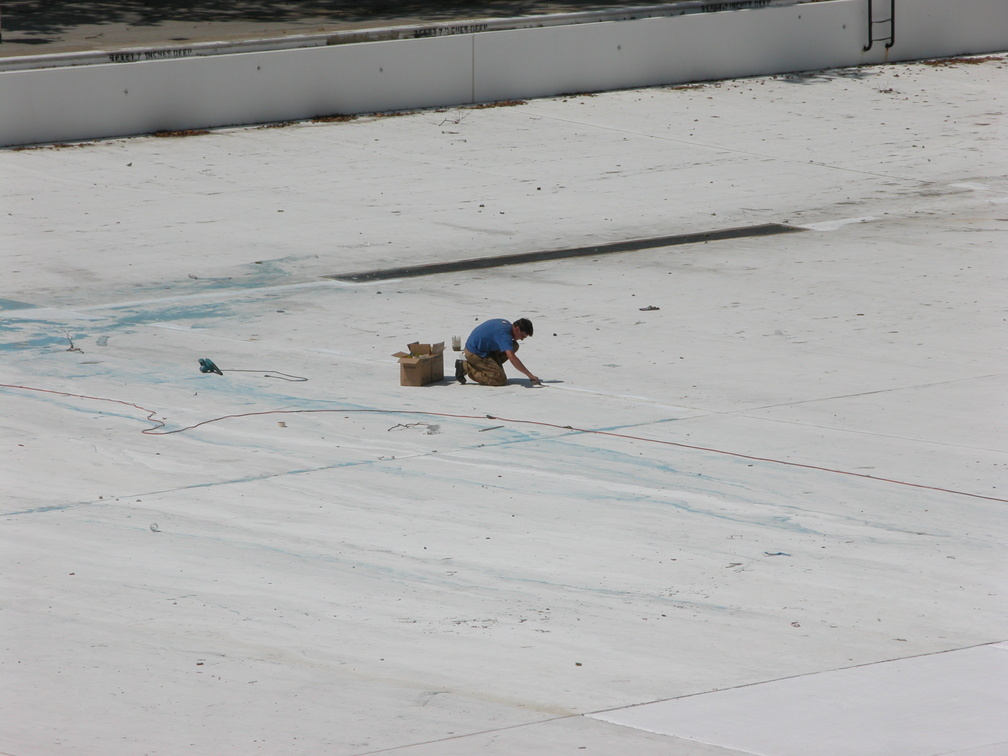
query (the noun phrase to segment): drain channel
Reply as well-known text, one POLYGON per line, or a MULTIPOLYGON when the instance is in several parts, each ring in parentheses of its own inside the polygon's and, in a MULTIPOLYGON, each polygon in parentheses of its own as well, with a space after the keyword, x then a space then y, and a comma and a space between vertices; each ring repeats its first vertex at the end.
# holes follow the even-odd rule
POLYGON ((752 226, 609 243, 576 248, 542 251, 400 267, 345 274, 328 275, 323 278, 347 282, 363 282, 415 277, 565 259, 627 252, 664 247, 740 238, 766 236, 803 231, 800 227, 773 223, 752 226))

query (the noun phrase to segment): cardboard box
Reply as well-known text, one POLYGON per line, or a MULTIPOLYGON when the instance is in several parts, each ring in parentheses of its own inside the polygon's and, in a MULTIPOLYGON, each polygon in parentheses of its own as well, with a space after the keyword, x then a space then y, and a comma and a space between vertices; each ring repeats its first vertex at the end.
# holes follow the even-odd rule
POLYGON ((397 357, 400 367, 400 386, 423 386, 434 382, 441 381, 444 377, 444 342, 433 344, 415 343, 408 344, 408 352, 398 352, 391 356, 397 357))

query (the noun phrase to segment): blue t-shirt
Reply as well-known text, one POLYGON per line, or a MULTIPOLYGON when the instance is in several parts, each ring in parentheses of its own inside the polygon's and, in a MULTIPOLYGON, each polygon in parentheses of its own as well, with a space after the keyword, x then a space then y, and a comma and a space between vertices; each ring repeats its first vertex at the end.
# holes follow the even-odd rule
POLYGON ((480 357, 486 357, 492 352, 502 352, 515 349, 515 344, 512 331, 512 324, 504 319, 494 319, 485 322, 476 327, 467 339, 465 346, 466 350, 480 357))

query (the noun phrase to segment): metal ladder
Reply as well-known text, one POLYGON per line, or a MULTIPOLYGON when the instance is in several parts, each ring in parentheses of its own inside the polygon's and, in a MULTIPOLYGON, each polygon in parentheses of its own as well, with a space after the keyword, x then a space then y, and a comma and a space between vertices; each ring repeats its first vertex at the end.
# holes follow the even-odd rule
POLYGON ((889 18, 875 19, 874 7, 877 2, 884 7, 885 0, 867 0, 868 6, 868 43, 862 50, 866 52, 871 49, 875 42, 885 42, 885 48, 889 49, 893 46, 895 39, 895 0, 888 0, 889 10, 889 18), (888 36, 881 36, 886 30, 888 24, 888 36))

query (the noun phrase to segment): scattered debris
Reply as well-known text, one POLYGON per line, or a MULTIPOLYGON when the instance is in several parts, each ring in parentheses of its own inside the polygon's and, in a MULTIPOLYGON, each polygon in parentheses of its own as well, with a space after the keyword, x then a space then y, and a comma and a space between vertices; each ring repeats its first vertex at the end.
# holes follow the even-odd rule
POLYGON ((467 106, 467 109, 472 110, 487 109, 491 108, 520 106, 527 104, 527 100, 515 99, 508 100, 505 100, 493 102, 476 104, 475 105, 467 106))
POLYGON ((984 57, 949 58, 921 61, 921 64, 934 67, 962 65, 975 65, 990 62, 1000 62, 1006 59, 999 56, 986 56, 984 57))
POLYGON ((434 435, 439 433, 439 425, 420 421, 415 423, 398 424, 387 429, 389 432, 400 429, 404 430, 421 427, 425 428, 426 435, 434 435))
POLYGON ((379 118, 393 118, 414 115, 418 112, 414 110, 392 110, 390 111, 386 111, 371 113, 370 117, 378 119, 379 118))
POLYGON ((458 125, 470 114, 467 112, 463 112, 459 110, 452 116, 446 117, 438 126, 442 126, 448 123, 454 125, 458 125))
POLYGON ((652 305, 640 308, 639 307, 640 311, 655 311, 660 310, 660 308, 656 306, 652 305))
POLYGON ((207 135, 211 133, 208 129, 182 129, 180 130, 160 130, 152 133, 151 136, 158 138, 177 138, 203 135, 207 135))
POLYGON ((83 351, 79 348, 75 346, 72 340, 67 331, 64 328, 63 331, 70 345, 66 351, 71 352, 77 352, 83 354, 83 351))
POLYGON ((48 145, 28 146, 20 146, 12 148, 12 151, 56 150, 88 147, 97 145, 97 142, 91 141, 85 142, 71 142, 57 143, 48 145))
MULTIPOLYGON (((319 115, 309 119, 311 123, 324 123, 345 122, 354 120, 358 117, 352 115, 334 114, 332 115, 319 115)), ((278 124, 277 127, 280 127, 287 124, 278 124)))

